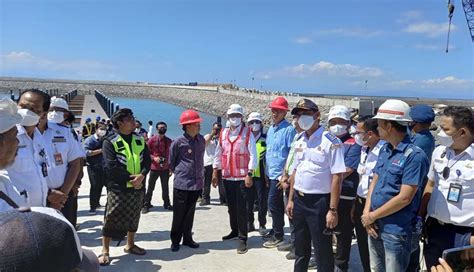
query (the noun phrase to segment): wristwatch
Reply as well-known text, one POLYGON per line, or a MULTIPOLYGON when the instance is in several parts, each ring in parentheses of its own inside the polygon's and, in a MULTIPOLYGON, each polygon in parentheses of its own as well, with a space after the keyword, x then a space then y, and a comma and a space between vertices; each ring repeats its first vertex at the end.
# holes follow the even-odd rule
POLYGON ((330 206, 329 211, 333 213, 337 213, 337 208, 332 207, 332 209, 330 206))
POLYGON ((253 175, 253 174, 250 170, 247 175, 248 177, 252 177, 253 175))

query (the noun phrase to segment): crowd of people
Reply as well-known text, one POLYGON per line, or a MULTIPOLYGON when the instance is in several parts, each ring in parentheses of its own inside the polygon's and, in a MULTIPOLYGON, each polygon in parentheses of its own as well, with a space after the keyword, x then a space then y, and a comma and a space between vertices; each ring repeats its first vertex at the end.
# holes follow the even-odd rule
MULTIPOLYGON (((317 267, 318 271, 348 271, 354 231, 363 271, 419 271, 421 255, 429 269, 449 269, 441 258, 443 250, 474 244, 474 149, 474 113, 466 107, 449 106, 441 113, 437 142, 429 130, 436 115, 428 105, 409 105, 403 101, 391 99, 384 102, 375 115, 354 116, 347 107, 340 105, 331 106, 328 117, 323 117, 317 105, 309 99, 302 99, 291 110, 285 97, 280 96, 271 101, 272 123, 268 129, 264 128, 261 114, 255 111, 246 115, 242 105, 231 104, 226 112, 227 124, 214 123, 209 134, 201 135, 201 118, 195 110, 185 110, 178 119, 184 133, 174 140, 166 136, 167 123, 149 121, 147 131, 135 117, 131 109, 121 108, 108 120, 87 120, 79 137, 72 131, 70 113, 66 101, 33 89, 22 93, 17 104, 7 98, 0 101, 0 223, 2 230, 23 213, 39 213, 36 207, 47 207, 70 226, 76 226, 77 212, 77 196, 83 168, 86 164, 90 183, 90 214, 96 213, 104 186, 107 192, 102 233, 102 250, 96 261, 101 265, 110 265, 109 246, 112 240, 127 240, 123 252, 145 256, 146 250, 135 244, 135 234, 138 228, 141 214, 149 213, 153 206, 151 202, 156 183, 160 178, 163 207, 173 212, 170 236, 172 252, 179 251, 181 245, 196 249, 201 245, 193 239, 193 226, 196 204, 209 206, 211 187, 218 188, 220 205, 227 205, 230 231, 222 240, 237 240, 237 254, 245 254, 249 249, 247 242, 249 232, 258 231, 263 247, 287 252, 286 259, 294 261, 294 271, 304 271, 317 267), (285 215, 289 218, 290 235, 285 239, 285 215), (173 192, 170 200, 169 181, 173 175, 173 192), (266 225, 270 215, 272 224, 266 225), (422 253, 419 242, 424 244, 422 253)), ((96 265, 85 250, 78 250, 80 258, 71 258, 70 267, 96 265)), ((2 258, 8 249, 0 240, 0 270, 18 267, 14 258, 2 258)))

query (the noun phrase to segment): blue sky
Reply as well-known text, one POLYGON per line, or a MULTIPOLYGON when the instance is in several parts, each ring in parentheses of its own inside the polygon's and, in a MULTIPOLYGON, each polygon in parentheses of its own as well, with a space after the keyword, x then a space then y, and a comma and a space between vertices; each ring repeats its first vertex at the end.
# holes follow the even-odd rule
POLYGON ((444 53, 448 23, 446 1, 425 0, 413 1, 398 0, 336 1, 221 0, 117 1, 46 1, 0 0, 0 75, 51 78, 159 82, 236 82, 238 86, 299 92, 365 95, 379 95, 465 98, 474 99, 474 51, 460 0, 454 1, 456 8, 453 21, 449 54, 444 53))

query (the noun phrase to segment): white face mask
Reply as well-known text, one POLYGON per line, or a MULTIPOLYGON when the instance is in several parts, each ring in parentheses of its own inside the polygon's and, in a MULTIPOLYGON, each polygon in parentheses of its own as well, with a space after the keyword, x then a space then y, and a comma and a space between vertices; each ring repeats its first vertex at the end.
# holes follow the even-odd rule
POLYGON ((23 118, 23 119, 21 123, 22 126, 35 126, 38 124, 40 117, 35 113, 27 109, 19 109, 18 112, 23 118))
POLYGON ((336 136, 340 136, 346 133, 347 133, 347 127, 346 125, 342 125, 336 124, 338 125, 331 126, 329 127, 329 131, 336 136))
POLYGON ((302 129, 306 131, 310 129, 313 125, 315 121, 313 118, 313 116, 303 115, 298 118, 298 124, 300 127, 302 129))
POLYGON ((438 134, 438 139, 441 145, 445 146, 446 147, 450 147, 454 142, 452 136, 447 135, 445 131, 443 130, 441 130, 438 134))
POLYGON ((106 130, 100 129, 97 131, 97 135, 100 137, 102 137, 106 134, 106 130))
POLYGON ((365 146, 367 144, 368 140, 363 140, 363 134, 356 134, 354 138, 356 143, 361 146, 365 146))
POLYGON ((236 127, 240 125, 241 123, 241 118, 239 117, 231 117, 233 118, 229 118, 229 123, 231 126, 236 127))
POLYGON ((252 131, 256 132, 260 131, 261 127, 261 124, 255 124, 257 123, 250 125, 250 126, 252 130, 252 131))
POLYGON ((47 116, 49 121, 53 122, 54 123, 60 123, 64 121, 64 114, 63 112, 55 111, 51 111, 53 112, 48 112, 48 114, 47 116))

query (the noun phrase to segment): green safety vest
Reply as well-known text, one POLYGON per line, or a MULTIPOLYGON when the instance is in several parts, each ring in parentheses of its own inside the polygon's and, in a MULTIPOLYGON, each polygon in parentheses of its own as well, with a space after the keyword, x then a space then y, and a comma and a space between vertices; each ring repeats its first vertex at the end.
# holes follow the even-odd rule
MULTIPOLYGON (((120 163, 126 166, 127 171, 132 175, 137 175, 141 173, 141 162, 143 159, 143 152, 145 148, 145 142, 143 137, 133 134, 132 137, 132 143, 131 150, 128 143, 118 134, 114 139, 110 140, 112 144, 116 153, 117 158, 120 163)), ((132 188, 133 184, 129 180, 127 183, 127 188, 132 188)))
POLYGON ((261 162, 264 161, 266 152, 266 142, 264 138, 262 137, 261 137, 257 140, 256 145, 257 158, 258 158, 257 166, 254 170, 253 173, 253 177, 257 178, 261 178, 261 162))

